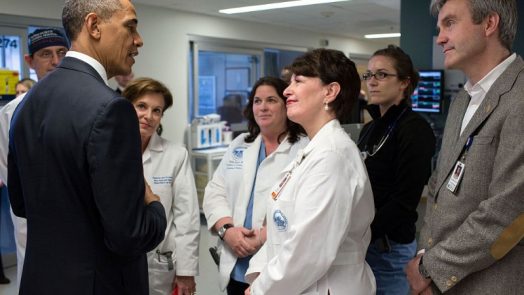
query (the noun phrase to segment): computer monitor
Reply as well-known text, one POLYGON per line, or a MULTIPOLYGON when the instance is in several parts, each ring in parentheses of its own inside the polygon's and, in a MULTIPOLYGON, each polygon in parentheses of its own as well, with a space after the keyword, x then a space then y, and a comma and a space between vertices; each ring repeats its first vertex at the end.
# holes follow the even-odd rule
POLYGON ((420 77, 419 82, 411 98, 412 102, 412 109, 417 112, 440 113, 442 106, 442 101, 444 97, 444 70, 419 70, 420 77))

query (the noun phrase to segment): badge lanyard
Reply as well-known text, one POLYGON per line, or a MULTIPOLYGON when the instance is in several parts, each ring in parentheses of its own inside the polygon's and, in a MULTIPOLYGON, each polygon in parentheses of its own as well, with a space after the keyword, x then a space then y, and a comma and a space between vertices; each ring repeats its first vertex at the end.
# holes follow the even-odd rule
POLYGON ((456 192, 460 183, 462 179, 465 168, 465 161, 470 147, 471 147, 473 140, 473 135, 469 136, 464 148, 464 151, 462 157, 457 162, 454 167, 451 177, 446 186, 448 190, 454 193, 456 192))

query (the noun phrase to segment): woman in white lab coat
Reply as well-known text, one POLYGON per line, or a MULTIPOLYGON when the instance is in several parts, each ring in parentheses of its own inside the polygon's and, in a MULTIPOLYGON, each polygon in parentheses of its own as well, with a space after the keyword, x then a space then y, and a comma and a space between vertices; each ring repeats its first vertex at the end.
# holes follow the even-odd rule
POLYGON ((206 187, 203 206, 209 230, 220 237, 219 244, 220 261, 219 266, 221 290, 227 289, 229 295, 243 294, 248 285, 245 283, 244 276, 251 257, 260 247, 265 237, 265 230, 260 231, 263 225, 266 210, 265 206, 271 187, 281 175, 280 171, 294 158, 298 150, 304 147, 307 142, 302 127, 288 120, 286 115, 285 98, 282 93, 288 85, 280 79, 266 76, 256 82, 251 93, 244 113, 248 121, 249 133, 242 134, 235 138, 229 147, 211 180, 206 187))
POLYGON ((200 225, 198 201, 194 182, 194 178, 190 165, 187 150, 166 140, 157 134, 164 111, 172 105, 173 101, 170 91, 160 82, 149 78, 140 78, 130 82, 121 94, 134 105, 139 120, 145 181, 150 185, 153 192, 159 196, 164 207, 167 219, 167 226, 164 240, 152 251, 147 254, 149 274, 149 287, 151 295, 171 295, 176 286, 180 295, 190 295, 195 292, 196 284, 194 278, 198 273, 198 250, 200 225))
POLYGON ((283 93, 287 98, 287 113, 289 118, 303 126, 310 140, 308 146, 285 168, 286 174, 276 182, 267 206, 267 241, 265 245, 268 261, 245 294, 260 295, 304 294, 317 295, 375 294, 375 281, 372 271, 365 261, 365 256, 371 235, 370 227, 374 214, 373 196, 365 168, 357 147, 341 127, 338 119, 344 118, 350 114, 352 104, 357 100, 360 89, 360 79, 354 64, 340 51, 325 49, 316 49, 293 61, 291 84, 283 93))

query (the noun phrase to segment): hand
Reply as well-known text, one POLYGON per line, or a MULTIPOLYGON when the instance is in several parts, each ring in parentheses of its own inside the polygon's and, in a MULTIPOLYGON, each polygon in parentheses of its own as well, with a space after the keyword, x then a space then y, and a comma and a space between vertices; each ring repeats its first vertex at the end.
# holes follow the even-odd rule
POLYGON ((146 180, 144 178, 145 190, 144 201, 146 205, 149 205, 151 202, 156 201, 160 201, 160 198, 152 192, 152 191, 146 180))
POLYGON ((245 290, 245 295, 251 295, 250 286, 249 288, 245 290))
POLYGON ((419 265, 420 259, 423 254, 420 254, 408 262, 405 270, 409 284, 411 288, 413 294, 432 294, 430 293, 421 293, 427 289, 431 292, 430 284, 432 279, 425 279, 419 272, 419 265))
POLYGON ((173 287, 172 285, 173 290, 178 285, 179 295, 192 295, 196 293, 196 284, 194 278, 194 276, 175 276, 173 282, 173 287))
POLYGON ((261 248, 265 241, 265 227, 260 229, 255 229, 252 236, 247 236, 245 237, 246 241, 256 250, 252 253, 249 254, 251 255, 255 254, 260 248, 261 248))
POLYGON ((257 248, 247 241, 245 237, 252 237, 254 234, 254 230, 250 230, 243 227, 232 227, 227 230, 224 236, 224 242, 232 249, 236 256, 242 258, 247 256, 252 253, 256 252, 257 248))
POLYGON ((248 255, 253 255, 259 250, 262 245, 261 242, 257 236, 253 235, 254 236, 246 236, 245 238, 245 242, 254 250, 249 252, 248 255))

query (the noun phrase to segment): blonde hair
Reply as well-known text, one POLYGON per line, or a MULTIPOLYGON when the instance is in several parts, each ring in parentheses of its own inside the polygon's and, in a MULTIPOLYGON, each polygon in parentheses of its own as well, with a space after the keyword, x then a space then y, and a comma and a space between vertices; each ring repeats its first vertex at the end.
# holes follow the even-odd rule
POLYGON ((15 86, 18 86, 20 84, 24 85, 28 90, 33 87, 36 83, 37 82, 32 79, 28 78, 24 78, 17 82, 15 86))

